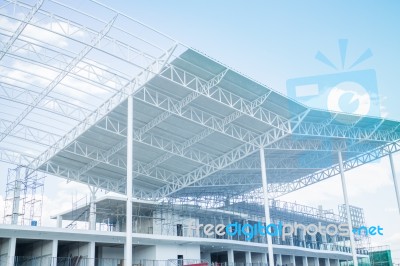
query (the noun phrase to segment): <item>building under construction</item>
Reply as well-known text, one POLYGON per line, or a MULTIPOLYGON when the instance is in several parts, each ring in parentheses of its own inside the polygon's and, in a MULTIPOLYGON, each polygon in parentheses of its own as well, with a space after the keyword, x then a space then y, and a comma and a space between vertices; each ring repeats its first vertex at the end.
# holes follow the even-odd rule
POLYGON ((4 1, 0 3, 0 99, 2 106, 0 121, 0 160, 15 165, 8 173, 5 201, 4 222, 0 226, 0 265, 200 265, 212 263, 216 265, 240 265, 244 264, 338 266, 353 260, 354 265, 369 265, 368 234, 353 235, 352 230, 365 225, 363 210, 348 203, 345 172, 384 157, 390 160, 394 182, 397 187, 392 154, 400 149, 400 122, 381 118, 317 110, 297 102, 205 55, 147 26, 124 14, 95 1, 72 2, 68 1, 4 1), (56 215, 57 227, 45 227, 40 224, 41 203, 45 176, 50 179, 54 176, 88 185, 91 192, 90 199, 56 215), (278 197, 329 178, 341 174, 344 202, 337 211, 280 201, 278 197), (256 225, 264 226, 297 224, 348 225, 349 235, 331 235, 301 228, 288 232, 271 226, 269 233, 249 232, 256 225), (99 189, 120 195, 97 196, 99 189), (232 226, 248 229, 234 231, 232 226))

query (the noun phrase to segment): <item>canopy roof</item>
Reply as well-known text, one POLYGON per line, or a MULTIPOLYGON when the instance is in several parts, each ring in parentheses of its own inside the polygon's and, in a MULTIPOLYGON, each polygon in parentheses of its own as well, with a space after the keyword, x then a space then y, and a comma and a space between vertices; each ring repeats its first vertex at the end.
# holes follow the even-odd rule
POLYGON ((318 110, 309 108, 182 44, 118 12, 95 2, 84 2, 78 9, 55 1, 33 4, 12 1, 0 8, 1 19, 0 96, 2 104, 0 150, 0 160, 120 193, 126 193, 126 173, 127 97, 132 94, 134 99, 133 138, 133 188, 135 197, 145 199, 191 196, 195 197, 220 195, 230 197, 253 191, 261 186, 259 148, 265 148, 269 189, 272 196, 282 195, 338 174, 338 150, 342 150, 345 171, 399 150, 400 130, 398 121, 318 110))

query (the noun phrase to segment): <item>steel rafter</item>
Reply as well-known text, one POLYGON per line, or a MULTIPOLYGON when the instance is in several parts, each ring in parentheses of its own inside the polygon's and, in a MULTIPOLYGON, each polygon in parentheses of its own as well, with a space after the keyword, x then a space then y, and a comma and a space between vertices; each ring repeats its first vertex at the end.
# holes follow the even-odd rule
POLYGON ((274 113, 260 106, 256 107, 252 106, 251 102, 228 91, 217 86, 209 88, 202 86, 206 81, 193 74, 190 73, 171 64, 169 64, 160 74, 160 76, 190 90, 195 91, 206 97, 226 106, 258 120, 272 127, 289 132, 291 131, 291 125, 289 120, 274 113))
MULTIPOLYGON (((74 155, 83 157, 99 164, 101 163, 107 165, 120 169, 122 173, 125 173, 127 166, 126 157, 117 155, 107 156, 107 151, 89 145, 78 141, 73 141, 69 146, 64 149, 64 151, 74 155)), ((133 172, 138 175, 143 175, 150 178, 160 181, 164 183, 169 183, 175 180, 181 176, 176 173, 162 168, 156 167, 150 170, 145 170, 146 164, 142 162, 135 160, 133 163, 133 172)), ((91 164, 87 164, 84 166, 77 170, 73 170, 73 175, 77 177, 84 176, 90 169, 85 169, 86 166, 91 164)), ((50 161, 48 162, 54 165, 54 162, 50 161)), ((68 170, 63 171, 68 173, 68 170)))
MULTIPOLYGON (((28 126, 21 124, 19 124, 15 129, 10 136, 30 141, 31 142, 43 145, 48 146, 52 145, 54 142, 60 138, 60 136, 51 132, 46 131, 35 127, 28 126)), ((0 130, 4 131, 3 130, 9 127, 9 126, 12 122, 5 119, 0 119, 0 130)))
POLYGON ((164 65, 169 59, 175 49, 176 45, 169 49, 166 53, 162 55, 144 70, 122 87, 111 97, 97 109, 88 116, 79 124, 59 140, 51 147, 34 160, 29 166, 29 168, 36 169, 46 162, 89 128, 94 125, 100 120, 113 110, 113 109, 126 100, 129 95, 134 93, 157 73, 162 69, 164 65))
MULTIPOLYGON (((0 142, 15 129, 15 128, 45 97, 60 83, 79 62, 89 53, 93 46, 87 46, 83 49, 82 49, 78 56, 74 58, 62 72, 58 74, 56 78, 42 91, 28 107, 24 110, 6 130, 1 133, 0 138, 0 142)), ((108 33, 117 17, 115 16, 104 28, 102 31, 97 34, 95 38, 93 38, 91 44, 95 47, 101 39, 108 33)))
MULTIPOLYGON (((311 174, 289 183, 281 184, 272 184, 270 188, 271 188, 271 193, 276 197, 292 192, 299 189, 310 185, 336 175, 340 173, 339 165, 337 164, 333 166, 311 174)), ((395 142, 387 144, 380 147, 357 156, 348 160, 344 161, 344 172, 355 168, 367 163, 378 159, 400 150, 400 141, 395 142)))
MULTIPOLYGON (((200 133, 188 140, 183 143, 182 145, 185 149, 198 142, 205 138, 214 132, 215 132, 214 129, 208 128, 207 128, 200 133)), ((223 127, 227 125, 243 115, 243 113, 236 111, 235 112, 228 116, 223 119, 222 120, 221 126, 223 127)), ((166 154, 164 155, 159 157, 148 164, 148 168, 151 168, 160 164, 165 161, 171 157, 171 154, 166 154)), ((270 90, 269 92, 265 94, 253 101, 251 103, 252 108, 255 108, 262 104, 267 98, 271 92, 270 90)))
POLYGON ((0 53, 0 62, 4 56, 8 51, 10 48, 18 38, 27 25, 30 20, 34 17, 35 13, 39 10, 43 3, 43 0, 38 0, 36 3, 25 17, 21 22, 16 30, 8 41, 5 45, 0 53))
POLYGON ((293 135, 298 136, 309 136, 328 137, 335 138, 363 140, 367 138, 374 141, 389 142, 397 141, 400 137, 400 133, 383 130, 378 130, 379 128, 366 129, 364 128, 356 127, 353 125, 344 125, 322 124, 306 122, 303 122, 293 131, 293 135))
POLYGON ((33 156, 28 154, 21 153, 20 151, 16 151, 1 147, 0 148, 0 161, 20 166, 24 166, 29 164, 33 159, 33 156))
MULTIPOLYGON (((76 121, 80 121, 86 117, 90 113, 89 109, 74 104, 51 96, 48 96, 38 104, 36 108, 63 116, 76 121)), ((2 82, 0 85, 0 98, 10 101, 26 105, 30 105, 30 104, 39 93, 35 91, 29 89, 6 83, 2 82)))
MULTIPOLYGON (((143 137, 143 135, 151 129, 155 127, 173 114, 170 112, 164 112, 157 117, 153 119, 145 125, 132 133, 139 138, 143 137)), ((179 110, 197 98, 200 94, 193 92, 188 95, 178 102, 174 109, 179 110)), ((107 151, 104 155, 104 157, 108 158, 122 149, 126 146, 126 140, 122 140, 107 151)), ((207 84, 218 84, 223 78, 227 71, 227 69, 210 80, 207 84)), ((100 163, 97 161, 93 161, 80 169, 80 172, 83 173, 91 169, 100 163)), ((143 168, 146 173, 153 167, 149 167, 150 163, 143 168)), ((173 153, 166 153, 166 157, 171 157, 173 153)), ((133 178, 137 177, 137 173, 134 174, 133 178)), ((185 147, 185 143, 181 146, 185 147)))

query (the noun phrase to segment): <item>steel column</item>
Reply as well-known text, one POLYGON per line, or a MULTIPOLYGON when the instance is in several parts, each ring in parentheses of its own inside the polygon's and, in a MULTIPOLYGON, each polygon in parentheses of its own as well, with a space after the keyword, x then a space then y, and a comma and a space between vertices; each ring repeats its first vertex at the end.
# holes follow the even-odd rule
POLYGON ((400 202, 399 187, 397 181, 396 173, 395 171, 393 159, 392 154, 393 153, 389 153, 389 157, 391 168, 392 175, 395 189, 396 197, 399 210, 399 214, 400 212, 400 202))
MULTIPOLYGON (((266 226, 267 226, 271 223, 270 218, 269 204, 268 197, 267 182, 266 167, 265 160, 264 147, 261 147, 260 150, 261 171, 261 172, 263 188, 264 201, 265 219, 266 226)), ((266 232, 267 237, 268 245, 268 250, 269 266, 274 266, 274 260, 272 243, 272 239, 271 235, 266 232)))
POLYGON ((126 239, 124 259, 125 259, 125 265, 132 265, 132 191, 133 169, 133 97, 131 94, 128 98, 127 130, 127 176, 126 193, 127 197, 126 212, 126 239))
POLYGON ((340 150, 338 152, 339 166, 341 178, 342 187, 344 198, 346 210, 347 220, 349 231, 350 242, 352 251, 353 263, 354 266, 358 266, 357 254, 356 251, 354 240, 353 230, 350 213, 350 212, 347 189, 344 173, 342 154, 340 150))

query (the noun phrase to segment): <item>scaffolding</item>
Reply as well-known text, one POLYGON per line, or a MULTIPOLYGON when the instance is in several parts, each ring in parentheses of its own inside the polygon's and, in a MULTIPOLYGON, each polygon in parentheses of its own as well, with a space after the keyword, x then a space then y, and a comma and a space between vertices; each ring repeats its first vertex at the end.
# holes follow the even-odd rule
POLYGON ((41 224, 42 207, 45 175, 36 171, 28 173, 27 169, 23 167, 16 167, 18 168, 8 170, 6 189, 5 205, 4 210, 3 223, 8 224, 16 224, 37 226, 41 224))
POLYGON ((390 247, 388 246, 379 246, 375 247, 371 247, 369 250, 369 255, 371 266, 391 266, 393 265, 392 260, 390 247))
MULTIPOLYGON (((364 210, 361 208, 355 206, 349 205, 350 215, 353 230, 357 230, 363 227, 367 226, 365 221, 364 210)), ((370 238, 368 234, 369 233, 364 230, 359 230, 359 234, 354 234, 354 237, 357 249, 368 248, 369 250, 370 246, 370 238)), ((343 204, 338 206, 340 221, 347 224, 347 217, 346 206, 343 204)))

